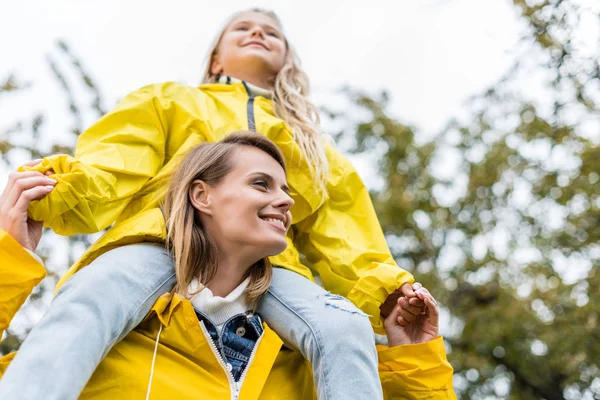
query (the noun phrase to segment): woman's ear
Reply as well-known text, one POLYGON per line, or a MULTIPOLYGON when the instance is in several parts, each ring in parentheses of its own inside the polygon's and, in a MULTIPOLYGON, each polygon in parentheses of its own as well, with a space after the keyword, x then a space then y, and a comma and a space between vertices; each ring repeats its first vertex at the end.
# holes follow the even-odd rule
POLYGON ((223 67, 219 61, 218 62, 218 57, 215 55, 212 60, 210 69, 211 75, 222 75, 223 73, 223 67))
POLYGON ((212 215, 212 204, 210 194, 210 188, 208 184, 201 180, 198 179, 193 181, 191 187, 190 185, 189 194, 190 201, 194 208, 203 213, 208 215, 212 215))

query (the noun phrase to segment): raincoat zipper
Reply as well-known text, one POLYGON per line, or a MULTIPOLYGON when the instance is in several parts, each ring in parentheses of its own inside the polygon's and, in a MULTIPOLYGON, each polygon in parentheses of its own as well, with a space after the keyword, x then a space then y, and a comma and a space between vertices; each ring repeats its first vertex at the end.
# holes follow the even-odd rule
POLYGON ((238 382, 237 383, 237 390, 238 396, 241 389, 241 387, 249 369, 257 351, 259 345, 261 341, 264 336, 264 331, 259 338, 257 340, 247 362, 246 367, 243 372, 238 382))
POLYGON ((249 97, 248 99, 247 106, 247 114, 248 130, 252 131, 256 131, 256 126, 254 112, 254 101, 255 97, 247 85, 245 81, 242 81, 242 82, 247 93, 249 97))
POLYGON ((227 365, 223 357, 218 350, 212 338, 208 332, 205 326, 203 321, 200 321, 200 326, 209 344, 209 345, 226 374, 229 384, 232 396, 232 400, 237 400, 239 396, 239 388, 236 382, 232 373, 228 370, 227 365))

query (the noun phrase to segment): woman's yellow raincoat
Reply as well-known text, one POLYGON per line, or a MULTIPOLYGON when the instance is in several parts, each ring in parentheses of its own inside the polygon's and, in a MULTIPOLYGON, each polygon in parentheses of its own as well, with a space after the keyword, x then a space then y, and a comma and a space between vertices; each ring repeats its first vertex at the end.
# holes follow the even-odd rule
POLYGON ((64 155, 47 157, 35 169, 43 172, 53 168, 58 183, 53 191, 41 201, 32 203, 29 209, 30 216, 63 235, 98 232, 116 222, 113 228, 97 241, 65 275, 63 281, 102 253, 120 245, 143 241, 162 241, 163 217, 154 211, 166 193, 169 177, 185 153, 203 142, 216 142, 235 130, 254 129, 276 143, 283 153, 288 167, 288 181, 295 204, 292 210, 293 226, 288 235, 288 248, 283 254, 272 258, 272 263, 313 279, 311 271, 300 262, 299 252, 304 255, 321 278, 325 289, 346 297, 369 316, 377 333, 383 334, 379 308, 389 294, 406 282, 413 282, 412 275, 398 267, 390 253, 367 190, 349 161, 328 144, 326 150, 330 171, 325 202, 315 190, 309 167, 286 124, 274 114, 272 100, 249 94, 243 83, 213 84, 191 87, 176 83, 164 83, 145 87, 126 96, 115 109, 103 117, 80 136, 74 158, 64 155))
MULTIPOLYGON (((240 400, 261 399, 316 400, 310 364, 298 352, 282 349, 282 341, 266 324, 240 383, 235 383, 215 351, 207 333, 199 322, 190 302, 175 295, 166 294, 158 300, 144 321, 111 349, 94 373, 81 395, 80 399, 144 399, 150 390, 150 399, 224 399, 240 400)), ((446 359, 442 337, 426 343, 379 349, 379 371, 386 399, 456 399, 452 387, 452 368, 446 359)), ((46 275, 43 266, 5 232, 0 230, 0 320, 0 336, 33 288, 46 275)), ((0 380, 15 353, 0 358, 0 380)))

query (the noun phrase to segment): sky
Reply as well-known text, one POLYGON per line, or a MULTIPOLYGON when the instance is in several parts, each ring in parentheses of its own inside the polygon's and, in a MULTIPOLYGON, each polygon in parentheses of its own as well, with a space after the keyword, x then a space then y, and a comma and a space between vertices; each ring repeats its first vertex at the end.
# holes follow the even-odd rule
POLYGON ((374 93, 386 89, 392 96, 391 112, 404 121, 419 127, 422 133, 431 135, 440 129, 451 116, 459 115, 466 99, 491 84, 507 70, 513 59, 511 51, 517 43, 521 27, 517 21, 517 10, 506 0, 492 0, 346 1, 306 1, 302 3, 287 1, 231 1, 219 2, 176 0, 169 2, 146 0, 87 2, 68 0, 9 2, 2 6, 3 22, 0 26, 0 80, 13 71, 20 80, 32 83, 31 91, 0 105, 0 128, 20 116, 28 116, 33 108, 47 112, 52 133, 60 136, 66 128, 67 108, 46 61, 48 54, 56 53, 55 42, 60 39, 65 40, 101 88, 108 109, 129 92, 151 83, 174 80, 192 85, 199 83, 206 50, 224 22, 233 12, 256 6, 272 9, 280 15, 288 38, 297 49, 312 85, 315 103, 324 104, 336 89, 348 84, 374 93))

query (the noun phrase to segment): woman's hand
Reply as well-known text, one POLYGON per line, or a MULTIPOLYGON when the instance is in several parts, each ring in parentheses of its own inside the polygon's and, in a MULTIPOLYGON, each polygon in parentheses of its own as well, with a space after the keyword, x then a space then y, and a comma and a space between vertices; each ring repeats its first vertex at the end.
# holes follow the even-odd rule
POLYGON ((439 330, 438 322, 439 318, 439 311, 438 306, 435 300, 428 290, 419 284, 414 284, 413 288, 417 298, 410 298, 402 297, 398 299, 396 306, 384 321, 384 325, 390 347, 409 344, 423 343, 437 338, 439 330), (414 311, 419 307, 411 303, 417 303, 417 299, 425 303, 425 308, 420 308, 421 312, 415 316, 414 311))
MULTIPOLYGON (((53 189, 56 182, 43 174, 36 171, 29 171, 25 172, 14 172, 9 175, 8 183, 0 197, 0 229, 4 230, 25 248, 29 250, 34 251, 40 241, 43 227, 43 222, 35 221, 27 217, 27 209, 31 201, 41 199, 53 189)), ((24 165, 32 166, 40 162, 40 159, 24 165)))

